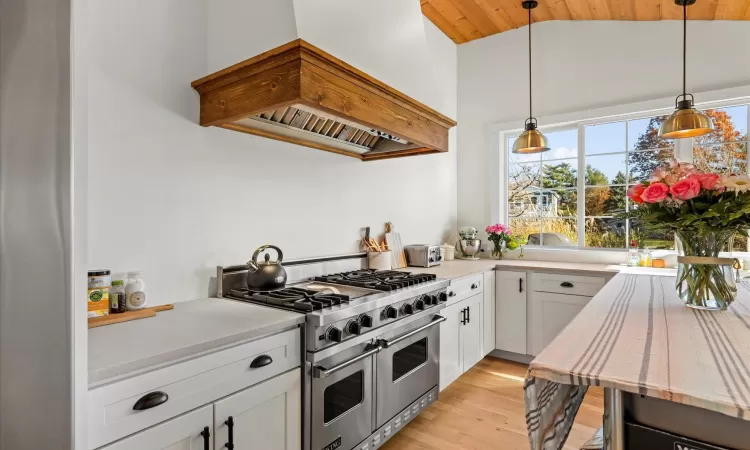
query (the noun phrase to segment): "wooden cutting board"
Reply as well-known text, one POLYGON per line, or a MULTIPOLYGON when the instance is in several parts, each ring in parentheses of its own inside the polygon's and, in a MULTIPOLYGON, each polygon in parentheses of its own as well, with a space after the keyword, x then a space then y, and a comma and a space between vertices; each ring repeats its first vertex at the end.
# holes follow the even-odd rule
POLYGON ((390 232, 385 234, 386 243, 391 251, 392 259, 392 268, 395 269, 404 268, 407 266, 406 259, 401 240, 399 233, 395 232, 390 232))
POLYGON ((119 323, 145 318, 156 316, 156 313, 162 311, 170 310, 174 308, 174 304, 167 304, 154 307, 133 311, 128 311, 124 313, 114 314, 110 314, 106 316, 93 318, 88 318, 88 328, 94 328, 119 323))

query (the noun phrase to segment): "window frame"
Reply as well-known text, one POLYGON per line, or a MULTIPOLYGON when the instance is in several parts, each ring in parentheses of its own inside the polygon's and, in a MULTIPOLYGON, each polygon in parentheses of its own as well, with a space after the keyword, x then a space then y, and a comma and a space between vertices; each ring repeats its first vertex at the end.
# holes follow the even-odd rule
MULTIPOLYGON (((627 239, 629 235, 629 222, 626 226, 626 248, 602 248, 585 246, 585 223, 586 218, 585 203, 586 184, 585 175, 587 156, 602 155, 623 155, 625 159, 625 174, 629 179, 629 156, 631 152, 628 133, 629 121, 671 114, 674 107, 646 108, 664 100, 659 100, 557 116, 558 122, 550 121, 551 125, 539 127, 545 133, 575 129, 578 131, 576 152, 578 177, 575 191, 577 195, 576 227, 578 241, 576 246, 565 247, 561 246, 527 245, 527 248, 550 250, 606 251, 627 252, 627 239), (625 121, 625 151, 585 155, 586 127, 625 121), (613 110, 638 111, 615 114, 606 114, 613 110)), ((509 166, 509 139, 519 135, 523 130, 515 127, 508 129, 508 125, 495 123, 488 126, 488 132, 494 136, 494 152, 497 164, 489 166, 500 168, 492 178, 497 181, 491 214, 493 222, 509 223, 508 190, 509 166)), ((696 106, 701 109, 718 109, 741 106, 745 106, 747 122, 746 126, 748 138, 732 142, 743 143, 749 148, 746 154, 748 175, 750 175, 750 86, 740 88, 701 94, 701 98, 719 97, 723 95, 724 100, 707 101, 696 106), (745 94, 741 96, 732 96, 728 94, 738 92, 745 94)), ((674 140, 674 155, 681 160, 693 161, 694 138, 674 140)), ((540 219, 540 232, 543 231, 543 220, 540 219)), ((631 206, 626 201, 626 211, 631 206)), ((542 168, 545 162, 540 157, 542 168)), ((545 123, 540 118, 539 123, 545 123)), ((616 185, 601 185, 607 187, 616 185)))

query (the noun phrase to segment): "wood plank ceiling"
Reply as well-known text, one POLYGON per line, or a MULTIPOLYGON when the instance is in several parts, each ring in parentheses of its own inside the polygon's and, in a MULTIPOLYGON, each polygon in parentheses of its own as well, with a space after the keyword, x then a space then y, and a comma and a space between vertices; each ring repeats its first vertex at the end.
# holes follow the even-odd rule
MULTIPOLYGON (((526 25, 528 21, 527 11, 522 8, 520 0, 421 0, 423 14, 455 42, 459 44, 526 25)), ((682 19, 682 8, 676 5, 673 0, 539 0, 539 5, 532 13, 533 22, 538 22, 550 20, 620 20, 633 21, 678 20, 682 19)), ((688 7, 688 18, 695 20, 750 20, 750 0, 697 0, 696 4, 688 7)))

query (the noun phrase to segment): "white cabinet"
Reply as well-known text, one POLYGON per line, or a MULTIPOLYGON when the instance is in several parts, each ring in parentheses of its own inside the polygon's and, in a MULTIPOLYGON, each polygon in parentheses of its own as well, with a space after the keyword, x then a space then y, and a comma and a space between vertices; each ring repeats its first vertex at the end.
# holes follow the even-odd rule
POLYGON ((204 448, 213 449, 213 405, 208 405, 126 438, 108 446, 102 448, 102 450, 204 450, 204 448))
POLYGON ((443 309, 442 314, 447 320, 440 325, 440 389, 442 390, 479 361, 484 355, 482 351, 482 327, 483 321, 482 294, 480 293, 443 309))
POLYGON ((495 271, 490 271, 483 274, 484 281, 483 300, 483 324, 482 331, 483 337, 482 354, 487 356, 495 347, 495 321, 496 317, 495 312, 496 304, 495 299, 496 297, 495 292, 495 271))
POLYGON ((523 355, 527 354, 527 272, 503 271, 498 271, 495 276, 496 295, 495 318, 495 347, 500 350, 511 352, 523 355))
POLYGON ((574 295, 569 295, 536 291, 531 293, 532 302, 531 341, 531 355, 537 355, 572 321, 591 299, 591 297, 574 295))
POLYGON ((462 302, 466 310, 466 316, 463 324, 460 329, 460 337, 462 354, 463 372, 467 371, 482 359, 484 355, 482 350, 483 344, 482 328, 483 320, 483 310, 482 306, 483 300, 482 295, 475 295, 462 302))
POLYGON ((441 313, 447 320, 440 325, 440 390, 451 383, 463 373, 463 364, 460 337, 460 329, 462 325, 465 305, 463 301, 452 305, 444 309, 441 313))
POLYGON ((216 448, 224 448, 230 440, 230 428, 235 449, 294 450, 301 449, 301 371, 294 370, 235 394, 215 403, 215 436, 216 448))

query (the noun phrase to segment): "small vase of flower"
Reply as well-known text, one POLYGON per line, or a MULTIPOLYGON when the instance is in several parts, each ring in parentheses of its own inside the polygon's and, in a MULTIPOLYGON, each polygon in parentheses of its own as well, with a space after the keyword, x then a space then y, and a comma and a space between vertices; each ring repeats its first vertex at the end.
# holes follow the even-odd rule
POLYGON ((498 224, 488 226, 485 231, 488 233, 488 240, 493 243, 492 256, 495 259, 502 259, 505 250, 513 250, 518 247, 518 243, 513 235, 512 230, 506 225, 498 223, 498 224))
POLYGON ((743 176, 725 176, 697 171, 692 164, 674 161, 667 167, 657 169, 648 180, 629 188, 628 197, 638 206, 626 216, 639 219, 648 230, 674 232, 678 239, 678 271, 676 281, 677 294, 687 306, 698 309, 725 310, 735 299, 737 291, 734 271, 739 261, 719 254, 727 249, 735 234, 746 234, 750 226, 750 178, 743 176))

